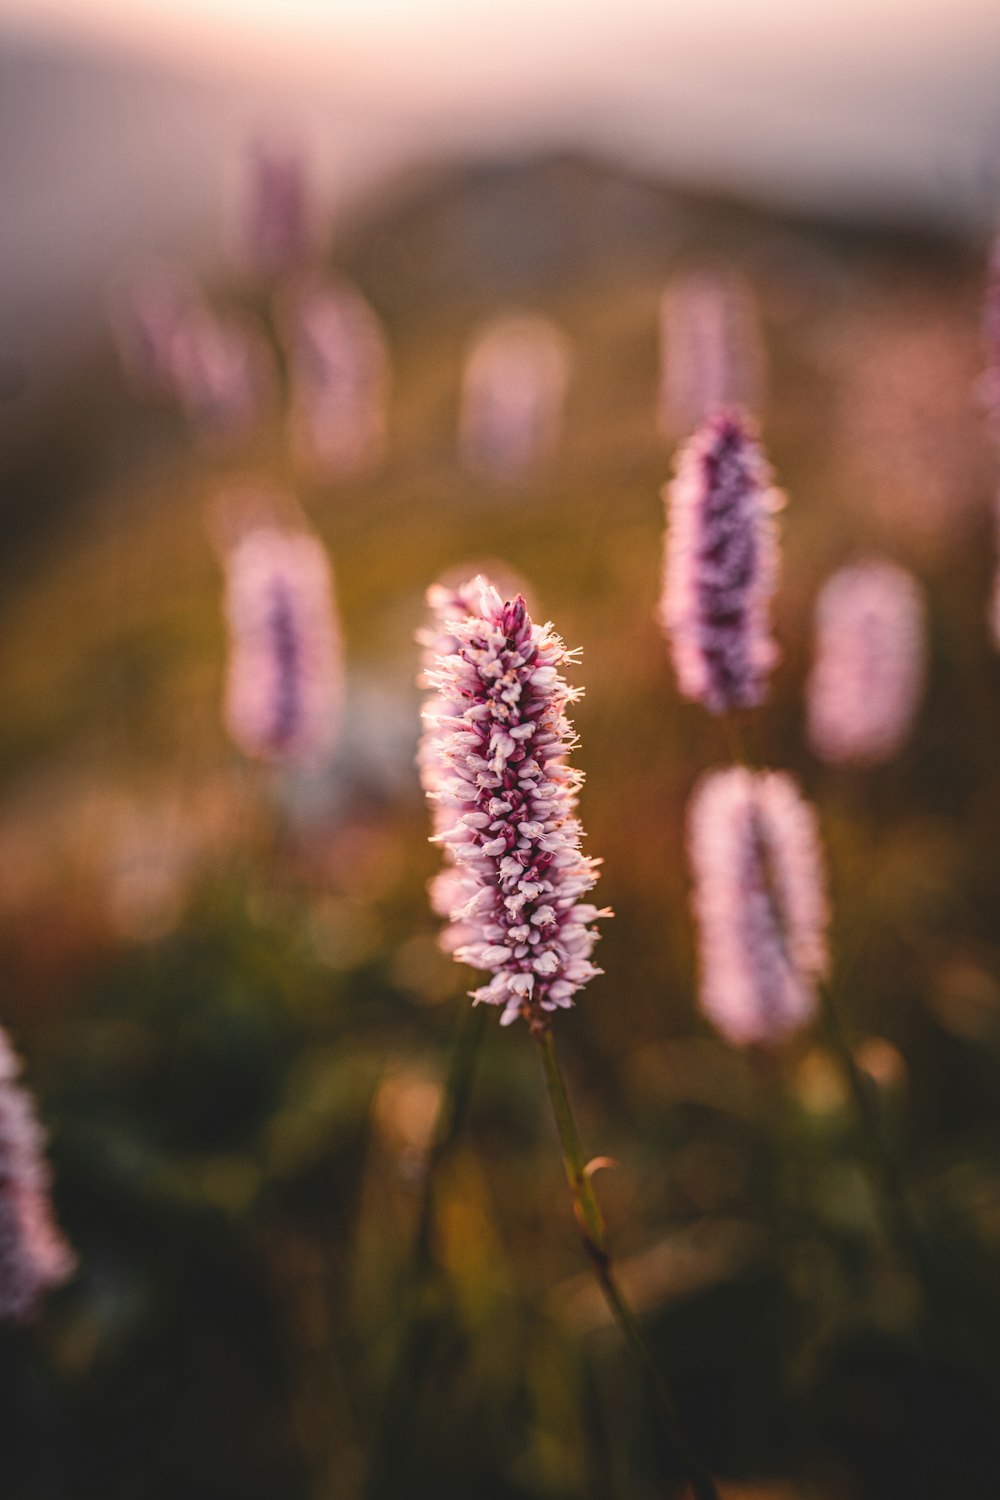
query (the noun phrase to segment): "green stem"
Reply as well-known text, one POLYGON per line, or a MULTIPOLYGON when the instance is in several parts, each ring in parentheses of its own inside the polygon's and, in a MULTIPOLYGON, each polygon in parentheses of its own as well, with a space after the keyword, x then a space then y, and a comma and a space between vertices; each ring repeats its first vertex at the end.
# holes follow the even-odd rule
POLYGON ((575 1119, 557 1057, 551 1028, 546 1024, 533 1029, 562 1148, 563 1160, 582 1242, 614 1320, 638 1360, 658 1404, 666 1434, 696 1500, 718 1500, 718 1492, 710 1474, 685 1433, 666 1384, 654 1360, 636 1318, 622 1292, 613 1268, 603 1217, 593 1189, 575 1119))
POLYGON ((830 1045, 836 1055, 853 1098, 857 1118, 859 1144, 865 1166, 883 1215, 887 1234, 902 1260, 909 1266, 928 1297, 933 1295, 934 1277, 920 1232, 910 1210, 896 1166, 885 1141, 874 1084, 862 1072, 844 1031, 829 986, 822 984, 818 987, 822 1021, 830 1045))

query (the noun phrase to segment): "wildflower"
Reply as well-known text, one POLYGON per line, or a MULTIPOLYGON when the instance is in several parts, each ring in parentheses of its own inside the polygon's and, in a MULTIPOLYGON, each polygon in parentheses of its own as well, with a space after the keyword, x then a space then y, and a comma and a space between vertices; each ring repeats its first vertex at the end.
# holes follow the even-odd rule
POLYGON ((667 290, 661 302, 660 323, 661 373, 659 403, 660 426, 667 436, 689 432, 715 412, 735 406, 754 409, 759 405, 764 379, 764 358, 756 308, 749 290, 737 276, 700 272, 683 277, 667 290))
POLYGON ((582 829, 575 812, 583 774, 568 767, 567 757, 576 742, 564 709, 579 697, 559 669, 576 658, 549 626, 533 625, 520 594, 506 603, 485 579, 457 591, 468 612, 442 611, 443 648, 426 678, 435 697, 424 712, 425 783, 431 802, 449 810, 448 826, 435 834, 451 864, 438 888, 438 906, 446 906, 449 925, 441 942, 461 962, 491 973, 489 981, 472 992, 473 1001, 502 1007, 502 1026, 524 1016, 536 1029, 544 1026, 546 1013, 573 1005, 572 996, 598 971, 589 960, 597 935, 593 922, 608 913, 581 899, 596 883, 598 862, 581 854, 582 829))
POLYGON ((308 189, 303 158, 296 149, 257 141, 249 152, 244 183, 239 230, 245 256, 252 267, 265 275, 283 271, 302 263, 309 252, 312 235, 308 189))
POLYGON ((345 283, 326 282, 300 286, 287 298, 280 318, 290 359, 291 399, 290 423, 294 448, 308 465, 331 474, 351 474, 367 468, 380 457, 385 441, 387 419, 386 410, 390 373, 386 341, 377 315, 357 290, 345 283))
POLYGON ((664 491, 668 519, 659 620, 671 643, 681 693, 716 713, 757 706, 765 697, 767 676, 779 654, 770 633, 769 607, 778 574, 779 558, 774 514, 784 502, 782 494, 770 486, 770 471, 747 418, 735 411, 726 411, 706 420, 681 451, 675 476, 664 491))
POLYGON ((259 419, 274 391, 274 373, 271 352, 262 331, 253 321, 236 316, 220 318, 205 304, 196 304, 181 321, 174 337, 171 353, 175 389, 184 410, 197 431, 210 442, 226 442, 247 437, 259 419))
POLYGON ((497 479, 518 479, 554 452, 560 438, 570 365, 566 340, 556 326, 544 317, 507 315, 490 324, 479 336, 467 360, 463 380, 459 443, 466 463, 472 469, 497 479))
POLYGON ((319 539, 305 533, 262 524, 247 532, 227 553, 226 609, 230 630, 230 656, 225 709, 229 733, 247 755, 262 759, 314 763, 322 761, 332 749, 337 733, 342 690, 341 646, 329 563, 319 539))
POLYGON ((892 758, 909 736, 922 692, 925 673, 925 610, 919 585, 908 571, 891 562, 872 560, 838 570, 824 585, 816 606, 816 654, 807 689, 809 739, 818 756, 826 762, 872 764, 892 758))
POLYGON ((54 1223, 50 1201, 50 1173, 43 1154, 44 1137, 37 1120, 31 1095, 17 1082, 20 1066, 5 1033, 0 1029, 0 1318, 22 1320, 33 1314, 43 1293, 63 1283, 74 1269, 74 1256, 54 1223))
POLYGON ((826 944, 827 906, 816 816, 787 774, 735 768, 708 774, 697 786, 690 805, 688 828, 689 849, 694 878, 693 905, 698 926, 702 1008, 716 1027, 734 1044, 776 1042, 810 1020, 816 1008, 816 984, 828 971, 826 944))

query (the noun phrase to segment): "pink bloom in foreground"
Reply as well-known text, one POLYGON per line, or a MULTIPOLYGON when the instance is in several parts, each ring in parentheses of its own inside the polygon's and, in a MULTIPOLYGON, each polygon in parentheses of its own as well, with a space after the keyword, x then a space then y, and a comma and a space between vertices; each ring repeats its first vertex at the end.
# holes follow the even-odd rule
POLYGON ((549 625, 533 625, 521 596, 505 603, 493 587, 480 578, 465 617, 455 612, 442 622, 449 638, 426 678, 435 697, 424 712, 425 785, 432 803, 449 809, 448 826, 436 834, 451 865, 437 891, 436 906, 446 898, 449 926, 442 943, 461 962, 488 972, 492 978, 472 993, 474 1001, 502 1007, 502 1026, 522 1017, 539 1027, 548 1012, 571 1006, 574 994, 598 971, 589 960, 598 935, 593 922, 608 913, 581 899, 597 881, 596 861, 581 854, 582 829, 575 812, 583 774, 566 764, 575 740, 565 710, 579 695, 563 678, 560 668, 575 659, 549 625))
POLYGON ((291 388, 290 426, 294 448, 309 466, 328 473, 349 475, 369 467, 380 458, 385 443, 390 366, 386 340, 377 315, 360 293, 348 284, 330 281, 302 286, 286 297, 280 316, 289 356, 291 388))
POLYGON ((733 406, 758 408, 764 381, 764 357, 756 310, 750 290, 737 276, 701 271, 684 277, 668 288, 661 302, 660 325, 661 369, 659 411, 661 429, 669 436, 688 432, 714 413, 733 406))
POLYGON ((229 550, 226 560, 226 609, 230 630, 230 654, 225 709, 229 734, 246 754, 260 759, 320 763, 330 754, 337 736, 342 692, 342 650, 329 563, 320 541, 307 533, 263 525, 248 532, 229 550))
POLYGON ((925 673, 925 609, 919 584, 909 572, 894 563, 874 560, 843 568, 832 576, 823 587, 816 605, 816 654, 807 689, 809 739, 819 758, 831 763, 874 764, 892 758, 909 736, 923 689, 925 673))
POLYGON ((74 1268, 74 1257, 54 1223, 50 1201, 50 1173, 43 1154, 44 1140, 29 1092, 17 1082, 20 1066, 5 1033, 0 1029, 0 1318, 23 1319, 33 1314, 43 1294, 66 1280, 74 1268))
POLYGON ((782 494, 770 485, 770 471, 748 419, 736 411, 720 413, 706 420, 680 452, 675 476, 664 490, 668 522, 659 620, 670 641, 681 693, 716 713, 759 705, 765 697, 767 676, 779 656, 770 631, 770 602, 777 580, 779 556, 774 515, 783 502, 782 494))
POLYGON ((819 837, 815 815, 787 774, 735 768, 706 775, 695 790, 689 809, 688 838, 694 880, 693 905, 698 927, 702 1008, 716 1027, 735 1045, 776 1042, 811 1019, 816 1007, 816 984, 827 972, 826 928, 828 917, 819 837))

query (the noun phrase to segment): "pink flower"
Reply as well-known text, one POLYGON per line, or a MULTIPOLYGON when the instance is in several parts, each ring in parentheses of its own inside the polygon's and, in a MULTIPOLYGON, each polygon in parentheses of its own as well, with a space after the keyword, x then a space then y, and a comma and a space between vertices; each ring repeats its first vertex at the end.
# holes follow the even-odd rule
POLYGON ((567 342, 560 330, 545 317, 507 314, 489 325, 478 337, 467 360, 463 379, 459 442, 467 467, 498 480, 518 480, 547 458, 558 447, 571 366, 567 342))
POLYGON ((387 343, 377 315, 357 290, 345 282, 326 281, 300 285, 285 297, 279 316, 289 356, 291 388, 290 428, 294 447, 306 465, 332 475, 349 475, 368 468, 380 458, 385 443, 390 369, 387 343))
POLYGON ((424 712, 424 783, 432 804, 448 810, 447 826, 436 834, 450 865, 437 889, 438 905, 446 904, 449 926, 441 942, 459 961, 489 972, 489 981, 471 993, 475 1002, 500 1006, 502 1026, 522 1016, 535 1026, 545 1025, 545 1013, 571 1006, 573 995, 598 972, 589 959, 598 935, 593 921, 608 913, 581 899, 597 881, 596 861, 581 854, 582 829, 575 813, 582 774, 568 767, 567 757, 575 742, 565 708, 580 695, 566 683, 559 668, 575 659, 549 625, 533 625, 520 595, 505 604, 493 586, 481 579, 458 590, 465 616, 446 605, 441 621, 444 647, 426 678, 435 696, 424 712))
POLYGON ((240 233, 246 259, 252 267, 264 274, 279 272, 301 264, 309 253, 312 234, 308 188, 303 158, 295 148, 259 142, 249 150, 243 187, 240 233))
POLYGON ((816 983, 827 973, 826 929, 828 918, 820 845, 815 815, 786 773, 753 771, 740 767, 707 774, 696 788, 689 809, 688 838, 694 881, 693 905, 698 927, 702 1006, 709 1019, 734 1044, 776 1042, 811 1019, 816 1007, 816 983))
POLYGON ((22 1320, 33 1314, 43 1293, 63 1283, 75 1268, 74 1256, 54 1223, 50 1201, 50 1173, 43 1154, 44 1140, 29 1092, 17 1082, 20 1066, 5 1033, 0 1029, 0 1318, 22 1320))
POLYGON ((874 560, 841 569, 824 584, 816 606, 816 654, 807 689, 809 739, 819 758, 832 763, 874 764, 892 758, 909 736, 923 689, 925 670, 925 611, 920 587, 910 573, 893 563, 874 560))
POLYGON ((718 411, 735 406, 757 409, 764 381, 764 357, 756 308, 749 288, 738 276, 699 271, 679 279, 664 295, 661 305, 660 328, 661 371, 659 405, 660 425, 667 436, 686 433, 718 411))
POLYGON ((681 451, 675 477, 664 490, 668 519, 659 620, 670 641, 681 693, 716 713, 760 705, 766 694, 766 678, 779 654, 770 632, 770 602, 777 580, 779 558, 774 514, 784 502, 782 494, 770 486, 770 471, 747 417, 729 410, 707 419, 681 451))
POLYGON ((235 315, 220 318, 203 302, 190 307, 177 328, 172 344, 171 359, 175 390, 183 409, 200 436, 215 444, 242 440, 249 436, 273 397, 275 380, 272 355, 262 330, 254 321, 235 315))
POLYGON ((225 710, 230 735, 247 755, 261 759, 316 763, 327 758, 336 740, 342 693, 342 650, 328 559, 319 540, 305 533, 264 525, 247 532, 227 553, 226 608, 230 630, 230 654, 225 710))

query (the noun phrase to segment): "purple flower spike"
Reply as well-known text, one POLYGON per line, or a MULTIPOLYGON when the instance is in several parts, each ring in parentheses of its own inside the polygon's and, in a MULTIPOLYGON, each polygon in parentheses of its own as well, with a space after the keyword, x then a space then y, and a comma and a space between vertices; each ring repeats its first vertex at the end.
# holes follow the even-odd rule
POLYGON ((54 1223, 50 1201, 50 1173, 44 1157, 44 1137, 37 1120, 31 1095, 17 1082, 20 1066, 5 1033, 0 1029, 0 1318, 22 1320, 33 1315, 43 1294, 64 1282, 74 1270, 75 1258, 54 1223))
POLYGON ((226 602, 231 644, 225 710, 229 734, 247 755, 258 759, 318 764, 326 760, 336 740, 342 692, 342 654, 329 565, 324 548, 314 536, 273 526, 261 526, 246 533, 228 552, 226 602))
POLYGON ((273 274, 301 264, 309 254, 312 232, 308 186, 303 158, 297 148, 280 146, 272 142, 258 142, 250 150, 247 161, 240 229, 246 257, 252 267, 264 274, 273 274))
POLYGON ((925 673, 925 609, 919 585, 908 571, 890 562, 869 561, 839 570, 824 584, 816 606, 816 654, 807 689, 809 739, 818 757, 829 763, 877 764, 894 756, 909 736, 922 693, 925 673))
POLYGON ((766 695, 766 677, 778 658, 777 648, 770 634, 770 602, 777 580, 779 557, 774 515, 785 499, 770 483, 770 471, 747 417, 729 410, 706 420, 680 452, 675 477, 664 490, 668 519, 659 620, 671 643, 681 693, 716 713, 758 706, 766 695))
POLYGON ((826 929, 828 917, 820 845, 815 815, 787 774, 735 768, 708 774, 697 787, 690 804, 688 834, 694 881, 693 905, 699 933, 702 1008, 719 1031, 733 1044, 775 1043, 810 1020, 816 1008, 816 984, 827 972, 826 929))
POLYGON ((293 446, 305 466, 330 477, 349 477, 372 467, 382 455, 386 439, 390 365, 388 348, 379 318, 360 292, 345 282, 325 281, 301 285, 285 297, 279 315, 289 356, 291 387, 290 424, 293 446))
POLYGON ((661 374, 659 404, 660 427, 668 437, 685 434, 714 413, 735 406, 757 409, 764 384, 764 356, 757 312, 751 290, 737 275, 700 272, 685 276, 669 288, 662 299, 660 317, 661 374))
POLYGON ((589 959, 598 935, 593 922, 608 913, 581 899, 597 881, 596 861, 581 854, 583 831, 575 812, 583 774, 566 764, 575 739, 564 709, 579 697, 559 669, 575 659, 549 625, 533 625, 521 596, 505 601, 483 578, 459 589, 457 608, 440 599, 443 649, 426 677, 435 696, 424 711, 423 774, 431 806, 448 810, 447 826, 435 833, 451 866, 435 889, 435 906, 445 908, 449 923, 441 944, 461 962, 491 973, 489 982, 472 992, 473 1001, 502 1007, 502 1026, 523 1017, 536 1028, 546 1025, 546 1014, 572 1005, 574 994, 598 972, 589 959))

